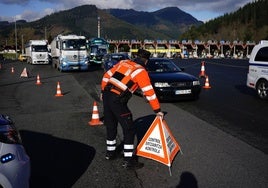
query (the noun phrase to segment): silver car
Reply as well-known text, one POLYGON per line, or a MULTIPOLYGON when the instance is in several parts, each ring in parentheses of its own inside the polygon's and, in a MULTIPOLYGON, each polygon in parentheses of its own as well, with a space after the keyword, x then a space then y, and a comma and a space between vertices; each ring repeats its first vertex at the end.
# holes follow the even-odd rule
POLYGON ((29 188, 30 170, 30 158, 26 153, 22 143, 20 135, 15 126, 13 121, 11 120, 9 116, 0 114, 0 187, 7 188, 29 188))

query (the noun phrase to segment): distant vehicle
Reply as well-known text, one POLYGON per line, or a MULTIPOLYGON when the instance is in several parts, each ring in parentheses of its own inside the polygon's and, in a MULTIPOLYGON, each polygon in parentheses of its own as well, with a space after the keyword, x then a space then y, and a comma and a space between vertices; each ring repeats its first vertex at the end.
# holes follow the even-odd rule
POLYGON ((58 35, 58 36, 54 38, 50 45, 51 50, 52 66, 62 72, 63 71, 69 71, 73 70, 84 71, 88 70, 88 61, 86 45, 86 40, 85 36, 69 35, 58 35))
POLYGON ((249 61, 249 68, 247 76, 247 81, 246 85, 251 88, 255 89, 258 96, 261 99, 267 100, 268 98, 268 41, 263 39, 260 43, 255 46, 254 47, 251 53, 249 61))
POLYGON ((91 64, 96 64, 100 65, 102 64, 102 60, 105 54, 106 55, 108 52, 109 44, 105 39, 101 38, 93 38, 89 41, 88 42, 87 46, 88 52, 89 60, 91 64))
POLYGON ((27 63, 32 64, 49 64, 48 49, 48 44, 47 40, 30 40, 25 46, 25 54, 27 63))
POLYGON ((21 138, 19 133, 16 128, 13 121, 6 115, 0 114, 0 187, 7 188, 29 188, 30 172, 30 158, 26 153, 22 144, 21 138))
POLYGON ((26 55, 24 54, 20 54, 18 58, 19 61, 23 62, 27 60, 26 55))
POLYGON ((106 71, 113 67, 116 64, 121 60, 123 60, 130 59, 130 58, 127 53, 108 53, 110 54, 106 54, 103 58, 103 67, 104 71, 106 71))
POLYGON ((191 100, 198 100, 201 90, 200 82, 198 78, 192 75, 185 72, 180 68, 171 60, 167 58, 150 58, 146 66, 148 73, 157 96, 161 101, 169 101, 186 100, 184 99, 191 100))

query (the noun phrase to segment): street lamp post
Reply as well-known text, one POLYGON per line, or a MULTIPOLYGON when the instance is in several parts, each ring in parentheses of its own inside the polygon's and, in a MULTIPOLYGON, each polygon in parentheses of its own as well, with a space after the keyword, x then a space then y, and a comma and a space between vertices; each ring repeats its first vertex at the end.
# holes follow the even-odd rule
POLYGON ((21 36, 21 41, 22 39, 21 44, 21 53, 24 54, 24 47, 23 42, 24 44, 23 33, 21 36))
POLYGON ((16 58, 17 60, 17 35, 16 22, 16 17, 15 20, 15 48, 16 58))
POLYGON ((98 31, 98 38, 100 38, 100 17, 98 17, 98 27, 97 25, 98 29, 97 27, 98 31))

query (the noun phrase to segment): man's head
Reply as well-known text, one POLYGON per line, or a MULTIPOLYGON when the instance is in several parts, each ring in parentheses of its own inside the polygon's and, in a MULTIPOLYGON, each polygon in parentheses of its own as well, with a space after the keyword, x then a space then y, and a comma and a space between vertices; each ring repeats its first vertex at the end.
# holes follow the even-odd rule
POLYGON ((139 49, 137 55, 139 57, 145 60, 148 60, 150 57, 151 53, 148 51, 143 49, 139 49))

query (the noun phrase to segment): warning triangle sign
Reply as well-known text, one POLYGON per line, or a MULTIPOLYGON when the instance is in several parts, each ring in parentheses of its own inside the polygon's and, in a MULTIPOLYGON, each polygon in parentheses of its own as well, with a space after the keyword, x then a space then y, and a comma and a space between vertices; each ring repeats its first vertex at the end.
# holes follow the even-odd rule
POLYGON ((25 67, 22 72, 20 76, 20 77, 24 77, 28 78, 28 73, 26 69, 26 67, 25 67))
POLYGON ((137 155, 140 156, 154 160, 155 160, 166 165, 170 167, 172 162, 178 151, 180 151, 180 147, 179 145, 173 136, 165 121, 160 117, 156 116, 156 117, 146 133, 140 143, 138 144, 137 149, 137 155))

